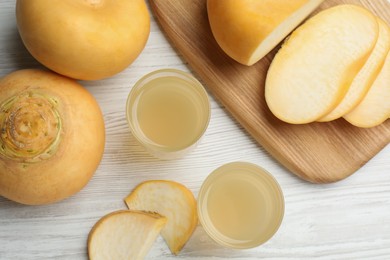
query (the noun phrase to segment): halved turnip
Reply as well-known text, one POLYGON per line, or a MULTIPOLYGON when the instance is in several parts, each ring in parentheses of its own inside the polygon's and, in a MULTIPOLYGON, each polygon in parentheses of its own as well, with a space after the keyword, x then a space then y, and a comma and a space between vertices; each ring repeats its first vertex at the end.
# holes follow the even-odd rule
POLYGON ((225 53, 238 62, 249 66, 254 64, 270 52, 275 47, 321 4, 325 0, 279 0, 275 1, 263 0, 239 0, 208 0, 207 3, 208 16, 212 32, 216 40, 225 53))

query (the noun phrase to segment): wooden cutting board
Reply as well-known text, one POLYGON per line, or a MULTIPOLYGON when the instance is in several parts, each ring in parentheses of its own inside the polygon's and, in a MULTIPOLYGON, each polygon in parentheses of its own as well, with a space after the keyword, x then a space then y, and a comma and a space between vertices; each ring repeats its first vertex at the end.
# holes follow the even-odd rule
MULTIPOLYGON (((328 123, 314 123, 303 125, 292 125, 283 122, 274 117, 267 107, 264 98, 264 85, 267 69, 278 48, 253 66, 249 67, 241 65, 229 58, 219 47, 212 35, 207 18, 206 0, 150 0, 151 7, 162 28, 171 42, 187 61, 189 65, 205 84, 210 91, 231 114, 247 131, 253 138, 281 163, 292 172, 303 179, 315 183, 330 183, 346 178, 356 171, 390 142, 390 120, 377 127, 369 129, 361 129, 353 126, 341 119, 328 123)), ((347 3, 362 5, 371 10, 390 24, 390 4, 385 0, 327 0, 320 6, 320 10, 339 4, 347 3)))

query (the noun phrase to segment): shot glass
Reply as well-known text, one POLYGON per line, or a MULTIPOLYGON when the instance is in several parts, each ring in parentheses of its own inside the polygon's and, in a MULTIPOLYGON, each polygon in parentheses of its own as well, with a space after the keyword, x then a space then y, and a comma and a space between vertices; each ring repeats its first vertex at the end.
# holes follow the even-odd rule
POLYGON ((284 200, 281 188, 275 179, 267 172, 257 165, 245 162, 234 162, 223 165, 212 172, 203 183, 198 196, 198 213, 200 222, 207 234, 220 245, 237 249, 243 249, 256 247, 266 242, 276 233, 280 226, 284 215, 284 200))
POLYGON ((199 81, 189 74, 180 70, 172 69, 162 69, 150 73, 141 78, 134 86, 130 92, 127 100, 126 109, 128 123, 131 131, 134 136, 146 149, 149 153, 158 158, 163 159, 175 159, 183 156, 196 147, 208 126, 210 118, 210 104, 207 92, 199 81))

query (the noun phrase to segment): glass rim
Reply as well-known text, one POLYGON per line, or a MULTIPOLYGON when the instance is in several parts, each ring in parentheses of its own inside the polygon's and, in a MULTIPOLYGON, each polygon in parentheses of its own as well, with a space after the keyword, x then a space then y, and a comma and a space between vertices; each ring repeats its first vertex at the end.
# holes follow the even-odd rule
POLYGON ((165 153, 170 153, 181 152, 186 150, 197 144, 202 137, 205 133, 207 129, 210 122, 211 116, 211 107, 209 97, 207 92, 203 85, 191 74, 178 69, 170 68, 166 68, 162 69, 158 69, 148 73, 141 77, 133 86, 128 95, 126 103, 126 118, 132 134, 136 140, 148 149, 153 149, 153 150, 165 153), (160 77, 165 77, 167 76, 178 77, 187 81, 194 91, 198 92, 198 96, 202 99, 202 106, 205 105, 206 106, 204 110, 207 114, 205 118, 204 123, 202 126, 202 129, 197 135, 190 143, 185 146, 175 149, 159 145, 149 141, 148 139, 142 137, 142 131, 136 129, 134 125, 132 114, 134 109, 131 105, 132 99, 137 97, 139 95, 138 92, 149 82, 160 77))
POLYGON ((277 232, 282 224, 285 212, 285 202, 283 192, 280 185, 277 181, 275 177, 262 167, 256 164, 242 161, 236 161, 234 162, 226 163, 215 169, 209 174, 203 182, 199 191, 198 196, 197 210, 198 212, 199 220, 203 228, 210 238, 219 244, 230 248, 239 249, 247 249, 259 246, 265 243, 273 237, 277 232), (248 166, 256 172, 256 174, 260 174, 272 182, 273 186, 272 190, 277 195, 279 203, 280 214, 274 216, 278 216, 278 221, 273 227, 269 235, 264 239, 260 239, 256 238, 249 241, 241 241, 237 240, 237 243, 230 242, 235 239, 230 238, 228 242, 220 232, 213 232, 214 226, 210 221, 205 220, 205 215, 209 215, 204 210, 205 204, 207 200, 205 198, 206 194, 210 188, 212 181, 221 175, 225 174, 226 172, 230 172, 236 169, 242 169, 242 166, 248 166), (236 166, 233 169, 227 169, 232 166, 236 166))

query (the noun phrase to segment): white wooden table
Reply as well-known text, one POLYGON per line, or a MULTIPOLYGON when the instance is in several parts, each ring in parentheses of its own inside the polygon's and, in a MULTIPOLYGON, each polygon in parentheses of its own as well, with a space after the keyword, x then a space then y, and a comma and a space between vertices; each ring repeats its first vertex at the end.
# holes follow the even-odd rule
MULTIPOLYGON (((146 259, 230 259, 390 259, 390 149, 389 145, 351 177, 335 184, 315 185, 300 180, 280 165, 241 128, 211 96, 212 116, 210 124, 201 144, 190 154, 181 160, 163 161, 150 157, 130 134, 125 117, 125 104, 128 92, 140 77, 153 70, 170 67, 190 71, 184 62, 167 41, 153 17, 151 32, 147 46, 137 60, 128 69, 109 79, 93 82, 82 82, 95 97, 101 106, 105 118, 107 138, 104 158, 94 177, 82 191, 68 199, 52 205, 31 207, 17 204, 0 197, 0 259, 87 259, 86 241, 90 229, 99 218, 112 211, 126 208, 122 199, 141 181, 153 179, 169 179, 183 183, 197 195, 202 182, 212 170, 227 162, 236 161, 247 161, 260 165, 273 174, 279 182, 284 192, 286 205, 284 221, 275 236, 262 246, 248 250, 230 250, 217 245, 207 236, 200 225, 178 257, 172 256, 162 238, 158 238, 146 259)), ((18 35, 14 12, 14 0, 0 0, 0 77, 16 69, 41 67, 25 49, 18 35)))

